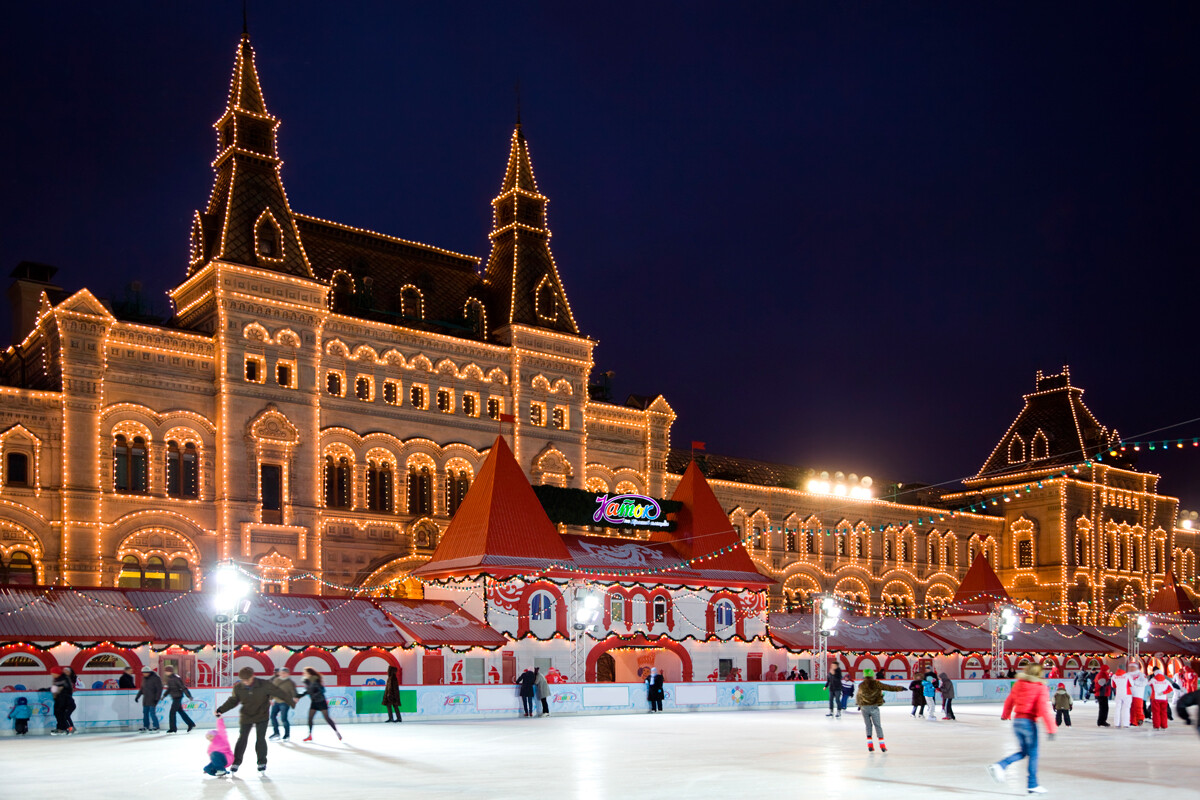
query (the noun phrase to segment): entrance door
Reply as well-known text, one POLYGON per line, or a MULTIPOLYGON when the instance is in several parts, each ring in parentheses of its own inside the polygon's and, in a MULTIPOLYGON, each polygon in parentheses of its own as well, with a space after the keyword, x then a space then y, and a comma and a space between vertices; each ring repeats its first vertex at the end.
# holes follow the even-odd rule
POLYGON ((616 665, 613 656, 608 653, 603 653, 597 658, 596 673, 596 681, 601 683, 610 682, 615 682, 616 665))
POLYGON ((762 653, 749 653, 747 656, 747 681, 756 682, 762 680, 762 653))
POLYGON ((440 653, 436 654, 425 654, 422 659, 422 683, 425 685, 441 685, 444 681, 444 657, 440 653))
POLYGON ((197 681, 196 658, 194 654, 164 654, 159 658, 159 669, 169 665, 174 667, 175 671, 190 688, 198 685, 197 681))
POLYGON ((502 675, 501 682, 505 685, 512 685, 515 681, 515 653, 511 651, 502 651, 502 675))

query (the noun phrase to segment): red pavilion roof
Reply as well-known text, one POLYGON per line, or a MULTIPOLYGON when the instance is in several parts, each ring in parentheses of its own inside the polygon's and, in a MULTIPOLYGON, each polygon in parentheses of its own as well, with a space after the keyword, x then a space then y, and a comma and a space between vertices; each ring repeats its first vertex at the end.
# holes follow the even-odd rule
POLYGON ((997 603, 1012 603, 1011 598, 983 553, 979 552, 961 582, 952 602, 951 607, 944 616, 967 616, 989 613, 997 603))
POLYGON ((1148 606, 1148 611, 1158 614, 1169 615, 1190 620, 1200 620, 1200 616, 1195 604, 1182 587, 1178 584, 1172 571, 1168 571, 1166 581, 1150 602, 1148 606))

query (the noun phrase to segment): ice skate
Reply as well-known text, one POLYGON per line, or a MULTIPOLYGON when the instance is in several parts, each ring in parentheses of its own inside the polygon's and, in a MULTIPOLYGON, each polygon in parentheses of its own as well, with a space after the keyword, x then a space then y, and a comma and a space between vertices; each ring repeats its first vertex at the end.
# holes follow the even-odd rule
POLYGON ((999 763, 993 763, 987 767, 987 771, 994 781, 1001 784, 1005 783, 1005 769, 999 763))
POLYGON ((259 772, 265 772, 267 765, 265 762, 257 764, 257 768, 259 772))
POLYGON ((888 751, 885 743, 883 739, 880 739, 879 742, 880 751, 883 753, 887 753, 888 751))
POLYGON ((276 732, 277 733, 274 733, 267 738, 270 740, 276 740, 280 738, 280 734, 276 732))
POLYGON ((310 734, 302 740, 305 742, 311 742, 313 738, 311 733, 310 734))
POLYGON ((1036 794, 1042 794, 1047 793, 1047 789, 1041 786, 1038 786, 1027 789, 1027 793, 1031 795, 1036 794))

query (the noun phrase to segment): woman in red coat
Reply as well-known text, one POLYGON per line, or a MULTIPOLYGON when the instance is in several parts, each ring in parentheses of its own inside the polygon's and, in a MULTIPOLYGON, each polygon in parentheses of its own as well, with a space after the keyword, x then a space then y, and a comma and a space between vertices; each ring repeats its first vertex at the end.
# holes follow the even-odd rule
POLYGON ((1015 753, 988 767, 989 773, 997 783, 1003 783, 1005 768, 1016 762, 1028 757, 1028 792, 1033 795, 1047 792, 1039 784, 1037 778, 1038 742, 1036 720, 1041 719, 1046 726, 1048 737, 1053 740, 1057 728, 1050 705, 1048 689, 1041 681, 1042 670, 1040 665, 1030 663, 1019 673, 1002 710, 1002 720, 1014 719, 1014 729, 1020 749, 1015 753))

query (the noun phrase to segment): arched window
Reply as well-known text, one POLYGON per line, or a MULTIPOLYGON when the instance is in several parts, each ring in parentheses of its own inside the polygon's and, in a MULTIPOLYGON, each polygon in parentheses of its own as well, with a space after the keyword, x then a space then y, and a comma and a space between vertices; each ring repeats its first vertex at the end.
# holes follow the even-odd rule
POLYGON ((351 508, 351 468, 348 457, 342 456, 335 460, 332 455, 326 455, 325 460, 324 475, 325 489, 325 501, 326 507, 335 508, 351 508))
POLYGON ((864 556, 864 545, 863 540, 864 536, 860 533, 855 540, 855 553, 856 557, 861 558, 864 556))
POLYGON ((531 598, 531 606, 530 617, 531 621, 550 620, 554 617, 552 615, 553 600, 550 594, 544 591, 534 592, 531 598))
POLYGON ((145 438, 138 436, 131 441, 122 433, 114 437, 113 454, 113 480, 114 490, 120 492, 143 494, 148 491, 148 459, 145 438))
POLYGON ((848 532, 843 530, 837 530, 837 551, 838 555, 845 556, 848 554, 847 540, 848 536, 848 532))
POLYGON ((902 540, 900 544, 900 561, 907 563, 909 560, 909 548, 907 540, 902 540))
POLYGON ((1137 541, 1132 539, 1128 541, 1130 560, 1130 569, 1135 572, 1139 570, 1139 550, 1137 541))
POLYGON ((10 452, 5 455, 4 474, 4 481, 6 486, 27 486, 31 483, 30 479, 29 458, 26 453, 16 452, 10 452))
POLYGON ((1024 441, 1018 434, 1014 434, 1009 443, 1008 459, 1009 463, 1019 463, 1025 461, 1025 445, 1024 441))
POLYGON ((327 375, 327 391, 329 395, 341 397, 343 395, 342 378, 340 374, 336 372, 329 372, 327 375))
POLYGON ((408 513, 416 515, 432 514, 432 474, 428 466, 418 467, 414 465, 409 467, 408 484, 408 513))
POLYGON ((274 222, 269 216, 264 215, 260 220, 256 228, 257 253, 266 259, 277 260, 282 257, 282 250, 279 231, 274 222))
POLYGON ((885 538, 883 542, 883 556, 884 560, 890 560, 892 557, 892 544, 890 538, 885 538))
POLYGON ((552 284, 547 275, 539 285, 535 293, 535 310, 538 316, 544 319, 553 321, 557 319, 558 313, 557 298, 552 284))
POLYGON ((1075 540, 1074 550, 1076 566, 1086 566, 1086 545, 1083 536, 1077 536, 1075 540))
POLYGON ((659 596, 654 598, 653 605, 653 621, 656 623, 662 623, 666 622, 667 607, 667 603, 664 597, 659 596))
POLYGON ((1031 445, 1031 458, 1035 460, 1040 459, 1048 458, 1048 439, 1043 431, 1038 430, 1033 438, 1031 445))
POLYGON ((478 300, 474 298, 470 298, 467 302, 464 308, 464 322, 473 337, 479 339, 483 339, 487 337, 486 324, 486 319, 482 303, 478 300))
POLYGON ((726 599, 719 600, 715 607, 715 624, 719 627, 726 627, 734 624, 734 608, 732 602, 726 599))
POLYGON ((36 573, 32 557, 26 551, 16 550, 11 554, 6 562, 0 561, 0 585, 29 586, 36 584, 36 573))
POLYGON ((611 622, 622 622, 624 619, 624 597, 615 594, 610 597, 610 618, 611 622))
POLYGON ((952 544, 945 544, 945 556, 944 561, 946 567, 954 567, 954 550, 952 544))
POLYGON ((1031 540, 1027 539, 1018 542, 1018 568, 1033 568, 1033 544, 1031 540))
POLYGON ((449 515, 453 516, 457 511, 469 490, 470 484, 470 474, 465 470, 458 471, 450 470, 447 475, 447 507, 449 515))
POLYGON ((797 552, 798 545, 797 538, 797 530, 788 528, 785 532, 785 547, 788 552, 797 552))
POLYGON ((340 273, 333 278, 331 298, 331 305, 333 312, 341 314, 347 314, 351 311, 354 291, 351 277, 343 273, 340 273))
POLYGON ((357 376, 355 383, 355 393, 358 400, 367 401, 371 400, 372 391, 371 380, 365 376, 357 376))
POLYGON ((938 562, 938 553, 939 549, 937 545, 934 544, 929 547, 929 566, 937 566, 938 562))
POLYGON ((122 560, 122 569, 119 576, 118 583, 118 588, 126 588, 137 589, 141 588, 142 576, 141 564, 138 558, 132 555, 127 555, 122 560))
POLYGON ((805 548, 805 552, 809 554, 815 553, 815 536, 814 531, 810 529, 806 529, 804 533, 805 548))
POLYGON ((167 571, 167 588, 172 590, 183 591, 190 591, 193 586, 193 581, 188 562, 183 557, 177 557, 172 560, 167 571))
POLYGON ((169 441, 167 447, 166 484, 168 496, 193 499, 198 497, 198 453, 195 445, 189 441, 181 448, 177 441, 169 441))
POLYGON ((151 589, 160 589, 165 588, 166 580, 166 572, 164 560, 158 556, 150 556, 147 560, 142 582, 142 588, 151 589))
POLYGON ((423 319, 423 299, 421 293, 417 288, 410 286, 405 286, 400 293, 400 312, 403 317, 410 319, 418 320, 423 319))
POLYGON ((387 462, 377 463, 373 460, 368 462, 367 484, 368 500, 368 509, 375 511, 380 511, 389 513, 393 511, 393 473, 391 464, 387 462))

